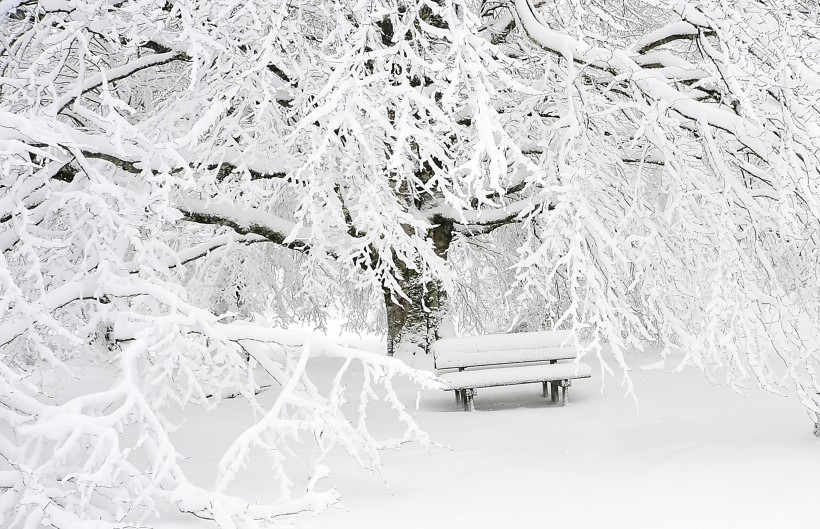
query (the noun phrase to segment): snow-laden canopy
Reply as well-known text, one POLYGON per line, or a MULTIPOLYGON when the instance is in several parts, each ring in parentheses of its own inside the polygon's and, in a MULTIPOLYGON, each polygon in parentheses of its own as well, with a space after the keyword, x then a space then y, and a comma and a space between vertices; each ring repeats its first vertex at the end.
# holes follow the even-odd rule
POLYGON ((341 348, 278 330, 291 321, 318 323, 341 312, 355 328, 387 329, 389 352, 402 345, 426 348, 436 336, 448 305, 463 329, 569 328, 604 365, 619 364, 632 391, 622 354, 649 341, 684 349, 686 362, 734 385, 749 379, 774 391, 792 385, 811 414, 818 414, 817 358, 820 341, 820 47, 817 3, 810 1, 567 1, 376 0, 372 1, 0 0, 0 418, 0 515, 19 525, 125 524, 165 501, 229 527, 329 504, 332 494, 295 494, 281 464, 284 442, 307 431, 323 452, 340 443, 365 465, 377 465, 379 443, 367 431, 364 407, 355 420, 341 411, 349 362, 363 362, 369 383, 381 386, 407 427, 405 439, 425 440, 392 391, 390 376, 402 373, 430 386, 434 381, 392 359, 341 348), (183 475, 162 406, 213 405, 222 395, 241 394, 254 406, 259 368, 281 389, 278 402, 225 456, 215 493, 193 487, 183 475), (283 492, 281 504, 255 508, 223 492, 251 446, 269 447, 283 492), (75 364, 109 361, 119 377, 107 388, 56 403, 28 375, 46 365, 72 374, 75 364), (318 388, 304 373, 308 355, 320 351, 347 359, 330 388, 318 388), (126 447, 119 432, 136 427, 139 441, 126 447), (132 452, 147 454, 148 464, 135 463, 132 452))

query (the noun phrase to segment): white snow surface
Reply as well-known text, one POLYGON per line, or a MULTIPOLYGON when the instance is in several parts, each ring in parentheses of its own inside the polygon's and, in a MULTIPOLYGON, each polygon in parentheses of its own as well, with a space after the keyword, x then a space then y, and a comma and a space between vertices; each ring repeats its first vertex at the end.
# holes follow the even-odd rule
POLYGON ((529 383, 551 380, 581 378, 591 377, 591 368, 587 364, 575 362, 570 363, 529 365, 493 368, 476 369, 446 373, 439 376, 452 388, 478 388, 529 383))
MULTIPOLYGON (((575 529, 726 529, 817 528, 817 500, 820 496, 820 441, 811 434, 811 423, 796 399, 750 388, 741 395, 725 387, 710 384, 700 371, 690 368, 672 374, 676 358, 669 358, 661 369, 656 354, 642 353, 628 357, 638 402, 623 397, 620 373, 603 375, 595 364, 591 379, 573 385, 569 406, 558 407, 541 397, 540 384, 483 389, 472 413, 465 413, 454 402, 452 392, 434 391, 421 393, 415 417, 438 445, 429 447, 407 446, 383 453, 385 485, 379 477, 361 469, 343 453, 335 452, 325 461, 332 474, 321 484, 338 489, 345 504, 317 516, 306 513, 297 522, 302 529, 434 529, 461 526, 473 529, 561 525, 575 529)), ((236 398, 209 414, 193 407, 175 437, 188 461, 191 477, 206 486, 213 482, 216 462, 237 433, 253 419, 245 404, 236 398)), ((276 497, 267 465, 251 463, 231 489, 251 500, 276 497)), ((169 511, 157 529, 211 529, 212 523, 169 511)), ((342 363, 330 357, 309 361, 308 370, 315 380, 330 380, 342 363)), ((380 421, 393 416, 387 406, 370 410, 368 421, 379 434, 403 431, 380 421)), ((346 337, 341 342, 376 351, 384 345, 377 340, 346 337)), ((394 387, 412 407, 418 391, 399 379, 394 387)), ((402 358, 413 366, 432 369, 432 355, 402 358)), ((274 393, 259 395, 269 405, 274 393)), ((294 468, 299 466, 299 457, 292 457, 294 468)))

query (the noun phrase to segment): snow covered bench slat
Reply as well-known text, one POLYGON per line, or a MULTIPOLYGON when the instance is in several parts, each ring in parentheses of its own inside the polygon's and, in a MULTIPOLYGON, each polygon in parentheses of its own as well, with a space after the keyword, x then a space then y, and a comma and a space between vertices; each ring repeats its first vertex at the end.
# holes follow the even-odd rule
POLYGON ((468 371, 457 371, 444 374, 439 377, 446 382, 451 390, 469 388, 490 387, 540 382, 547 380, 559 380, 579 378, 589 378, 591 374, 591 368, 588 364, 572 362, 573 363, 531 365, 508 367, 500 369, 480 369, 468 371))
POLYGON ((552 403, 566 403, 567 390, 573 379, 591 377, 591 369, 588 365, 575 361, 558 364, 558 360, 576 360, 577 354, 574 338, 569 331, 554 331, 476 336, 438 340, 431 346, 436 372, 456 394, 456 403, 463 403, 465 411, 472 410, 474 397, 478 388, 541 382, 544 397, 551 393, 552 403), (559 402, 559 386, 561 390, 561 397, 559 402))
POLYGON ((527 332, 508 334, 485 335, 454 338, 446 338, 438 340, 432 345, 432 352, 484 352, 499 351, 511 349, 523 349, 553 347, 574 347, 574 340, 570 331, 540 331, 538 332, 527 332))
POLYGON ((546 347, 542 348, 517 349, 494 351, 466 352, 450 352, 435 357, 435 368, 440 370, 464 367, 476 367, 516 363, 535 362, 540 362, 552 360, 570 360, 576 358, 577 355, 573 347, 546 347))

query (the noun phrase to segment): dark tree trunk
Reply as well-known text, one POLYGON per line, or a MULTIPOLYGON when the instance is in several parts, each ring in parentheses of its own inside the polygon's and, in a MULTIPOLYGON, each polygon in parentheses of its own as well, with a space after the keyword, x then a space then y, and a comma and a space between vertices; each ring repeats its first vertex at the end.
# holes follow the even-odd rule
MULTIPOLYGON (((407 298, 401 297, 387 290, 383 291, 387 316, 387 352, 390 357, 401 347, 411 348, 415 352, 429 352, 430 345, 439 337, 438 331, 446 311, 447 294, 438 280, 423 280, 416 271, 404 267, 402 271, 404 277, 398 278, 398 282, 407 298)), ((434 245, 437 254, 445 260, 453 235, 453 223, 444 219, 437 219, 438 223, 428 234, 434 245)))

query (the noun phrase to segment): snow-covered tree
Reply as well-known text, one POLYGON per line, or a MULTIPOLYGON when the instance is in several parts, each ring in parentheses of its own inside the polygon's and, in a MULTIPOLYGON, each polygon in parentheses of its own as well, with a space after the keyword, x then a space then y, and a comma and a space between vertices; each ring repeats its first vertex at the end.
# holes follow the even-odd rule
POLYGON ((604 365, 619 364, 631 389, 622 353, 649 341, 685 350, 685 361, 736 385, 749 378, 774 391, 791 383, 818 423, 817 361, 820 323, 820 107, 820 47, 817 3, 792 1, 565 0, 556 2, 444 0, 170 1, 1 0, 0 13, 0 411, 7 428, 0 430, 0 512, 19 525, 67 527, 79 518, 125 524, 162 500, 229 526, 325 505, 334 498, 314 492, 292 498, 277 450, 295 428, 313 434, 323 451, 340 442, 366 466, 376 462, 378 442, 341 410, 347 361, 361 362, 373 384, 382 386, 408 427, 407 438, 424 439, 393 393, 389 377, 401 373, 429 386, 431 379, 390 359, 313 342, 277 328, 294 320, 322 325, 329 313, 344 313, 352 326, 386 329, 389 354, 401 346, 427 348, 449 304, 462 325, 478 328, 573 327, 604 365), (281 387, 278 401, 223 459, 221 488, 254 444, 270 447, 284 500, 270 507, 249 506, 223 492, 195 489, 182 472, 162 406, 215 403, 224 394, 241 394, 254 406, 259 368, 281 387), (90 360, 114 362, 120 375, 111 387, 57 403, 27 377, 42 364, 63 369, 90 360), (331 388, 316 388, 303 373, 307 356, 318 349, 347 360, 331 388), (140 441, 125 447, 118 431, 137 427, 140 441), (134 462, 133 451, 144 451, 148 464, 134 462))

